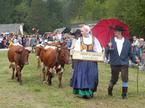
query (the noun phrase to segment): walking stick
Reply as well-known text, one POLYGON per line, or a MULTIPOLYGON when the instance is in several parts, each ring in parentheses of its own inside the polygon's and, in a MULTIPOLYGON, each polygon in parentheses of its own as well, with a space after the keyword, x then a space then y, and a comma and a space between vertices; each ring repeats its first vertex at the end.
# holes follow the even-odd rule
POLYGON ((138 80, 139 76, 139 64, 138 62, 137 73, 137 94, 139 91, 138 87, 139 88, 138 80))

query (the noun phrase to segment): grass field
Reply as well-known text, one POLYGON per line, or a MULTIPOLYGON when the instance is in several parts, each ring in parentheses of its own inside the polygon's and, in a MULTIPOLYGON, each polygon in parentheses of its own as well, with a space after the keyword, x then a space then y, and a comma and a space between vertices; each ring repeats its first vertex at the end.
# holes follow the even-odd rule
POLYGON ((110 78, 110 69, 108 64, 99 63, 99 83, 98 90, 93 99, 87 100, 76 97, 72 94, 72 89, 69 85, 69 81, 71 76, 71 70, 70 65, 65 66, 65 71, 63 77, 63 88, 58 88, 58 83, 57 76, 54 77, 52 82, 52 86, 47 86, 49 85, 42 84, 41 70, 36 68, 37 64, 35 54, 31 54, 29 58, 29 65, 25 66, 22 72, 23 85, 18 85, 20 84, 15 81, 17 80, 11 80, 11 70, 7 67, 9 67, 9 63, 7 59, 7 53, 5 52, 0 52, 0 108, 145 108, 145 72, 139 72, 139 93, 137 93, 137 86, 136 79, 137 69, 134 68, 129 70, 129 86, 128 99, 126 100, 122 100, 121 97, 121 81, 120 79, 115 87, 113 92, 114 96, 112 97, 107 96, 107 90, 108 82, 110 78))

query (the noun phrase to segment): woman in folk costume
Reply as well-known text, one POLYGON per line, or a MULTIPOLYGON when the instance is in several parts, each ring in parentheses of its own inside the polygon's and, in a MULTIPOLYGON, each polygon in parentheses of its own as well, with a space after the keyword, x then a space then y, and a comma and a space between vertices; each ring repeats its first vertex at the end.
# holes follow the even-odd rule
MULTIPOLYGON (((93 97, 93 93, 96 91, 98 83, 98 66, 97 62, 92 61, 78 60, 77 60, 74 65, 74 70, 72 78, 72 83, 71 85, 73 89, 73 94, 75 94, 79 96, 80 97, 85 98, 89 98, 93 97)), ((89 52, 101 52, 102 50, 101 46, 99 42, 96 38, 91 35, 91 31, 88 25, 83 25, 81 29, 82 37, 79 37, 77 41, 76 42, 74 50, 76 51, 89 52)))

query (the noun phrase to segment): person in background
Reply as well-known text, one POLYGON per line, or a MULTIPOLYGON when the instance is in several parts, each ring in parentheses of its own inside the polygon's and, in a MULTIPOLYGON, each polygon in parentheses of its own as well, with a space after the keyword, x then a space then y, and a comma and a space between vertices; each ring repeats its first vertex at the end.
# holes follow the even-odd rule
POLYGON ((30 45, 32 48, 32 52, 34 52, 34 49, 37 44, 37 39, 35 35, 33 35, 30 41, 30 45))
POLYGON ((11 35, 9 37, 9 45, 10 47, 13 43, 13 39, 11 35))
POLYGON ((14 33, 13 38, 13 44, 15 44, 19 43, 18 40, 17 34, 16 36, 14 33))
POLYGON ((6 37, 3 37, 2 44, 2 48, 7 48, 8 46, 7 45, 7 41, 6 37))
POLYGON ((26 37, 26 41, 25 46, 28 47, 30 46, 30 39, 28 35, 26 37))
POLYGON ((17 36, 18 42, 21 46, 22 44, 22 36, 20 35, 17 36))
POLYGON ((71 48, 72 40, 70 35, 68 38, 67 36, 65 42, 66 40, 66 46, 69 50, 71 48))
POLYGON ((135 34, 133 37, 133 41, 132 46, 138 47, 139 43, 139 40, 135 34))
POLYGON ((71 34, 74 36, 72 40, 72 43, 70 49, 74 49, 75 45, 76 42, 78 38, 82 36, 81 31, 82 30, 78 29, 73 33, 71 34))
POLYGON ((67 38, 70 37, 71 33, 71 28, 69 27, 67 27, 61 32, 62 36, 62 42, 66 42, 67 44, 67 38))
POLYGON ((139 38, 139 44, 138 49, 139 53, 138 51, 139 55, 139 59, 141 62, 141 66, 143 64, 142 57, 143 52, 144 40, 143 38, 139 38))
POLYGON ((25 48, 26 44, 26 36, 23 35, 22 38, 22 44, 25 48))
POLYGON ((145 44, 144 42, 142 49, 142 55, 141 60, 143 68, 142 70, 145 70, 145 44))
POLYGON ((121 71, 122 85, 122 99, 126 99, 127 98, 128 84, 128 74, 129 58, 131 58, 132 59, 131 44, 128 40, 123 37, 122 32, 125 30, 122 27, 118 26, 116 26, 114 34, 115 36, 108 45, 107 49, 106 47, 106 52, 110 54, 110 60, 109 64, 110 62, 111 72, 111 77, 108 87, 108 95, 111 96, 114 94, 112 93, 114 85, 116 84, 118 80, 119 74, 121 71))
MULTIPOLYGON (((94 93, 97 89, 98 83, 98 66, 97 62, 84 60, 76 60, 74 64, 74 72, 73 72, 71 85, 73 89, 73 94, 74 94, 80 97, 85 98, 92 98, 94 93)), ((81 32, 82 36, 78 38, 78 39, 75 44, 74 51, 89 52, 101 52, 102 50, 101 46, 99 42, 96 38, 92 36, 91 31, 89 26, 85 25, 83 25, 81 29, 81 32)))
POLYGON ((2 42, 3 38, 2 34, 0 34, 0 48, 2 48, 2 42))
MULTIPOLYGON (((72 39, 72 43, 70 48, 70 52, 71 58, 73 57, 72 56, 75 46, 76 42, 78 39, 78 38, 82 36, 81 31, 82 30, 78 29, 73 33, 72 34, 73 38, 72 39)), ((76 60, 72 59, 72 69, 71 71, 72 75, 74 71, 74 65, 76 60)), ((72 83, 72 77, 70 80, 70 83, 72 83)))

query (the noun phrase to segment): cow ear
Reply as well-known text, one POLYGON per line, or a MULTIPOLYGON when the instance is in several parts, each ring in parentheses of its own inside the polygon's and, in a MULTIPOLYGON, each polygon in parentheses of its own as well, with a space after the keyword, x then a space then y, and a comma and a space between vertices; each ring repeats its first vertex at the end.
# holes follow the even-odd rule
POLYGON ((21 48, 17 50, 16 49, 16 53, 20 53, 24 50, 21 48))

